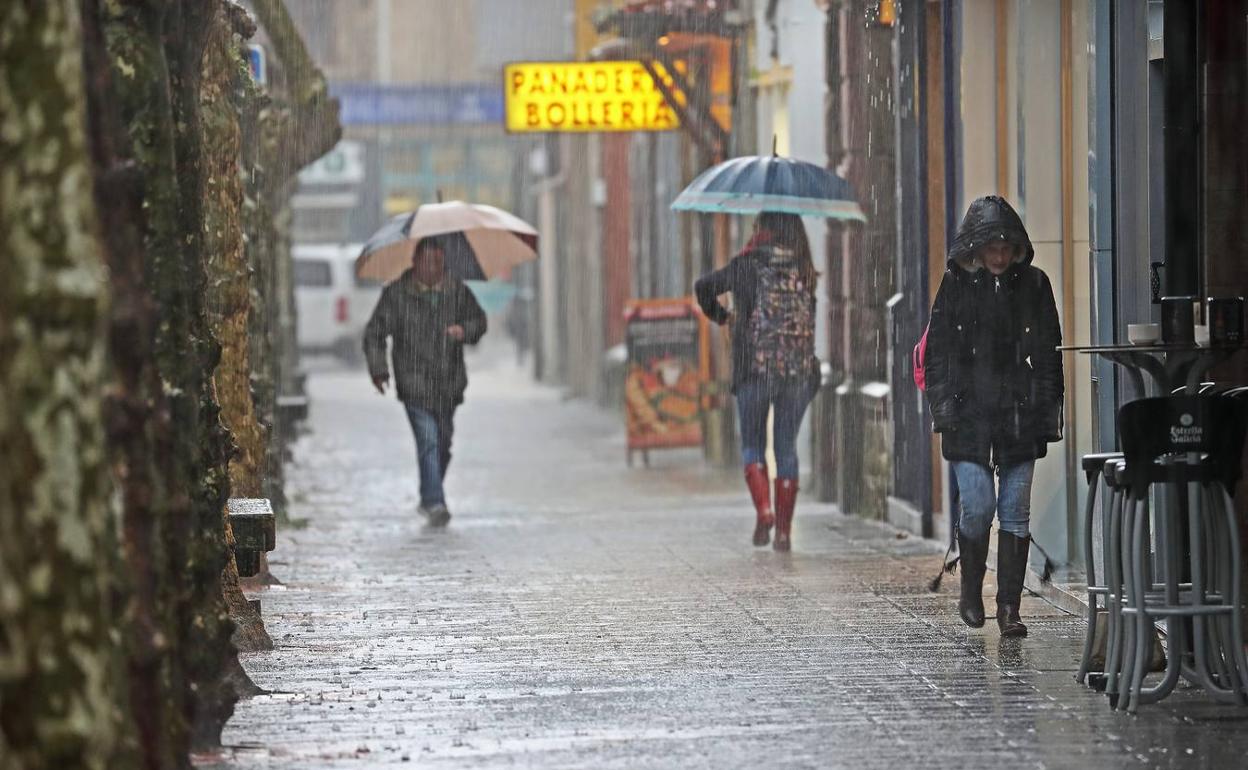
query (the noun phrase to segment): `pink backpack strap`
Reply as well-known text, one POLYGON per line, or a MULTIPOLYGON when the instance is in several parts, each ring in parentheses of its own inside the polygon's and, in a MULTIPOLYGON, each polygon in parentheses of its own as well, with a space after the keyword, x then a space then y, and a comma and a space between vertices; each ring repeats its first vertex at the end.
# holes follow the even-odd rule
POLYGON ((928 333, 930 326, 930 322, 928 327, 926 327, 921 337, 914 347, 912 353, 913 380, 920 391, 926 391, 925 373, 924 365, 928 333))

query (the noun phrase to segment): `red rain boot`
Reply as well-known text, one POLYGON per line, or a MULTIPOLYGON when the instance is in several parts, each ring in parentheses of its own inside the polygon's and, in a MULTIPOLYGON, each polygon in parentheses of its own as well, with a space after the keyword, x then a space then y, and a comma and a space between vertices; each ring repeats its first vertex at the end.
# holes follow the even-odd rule
POLYGON ((776 533, 773 545, 775 551, 788 552, 791 547, 790 532, 798 490, 798 479, 785 479, 777 478, 775 482, 775 493, 776 533))
POLYGON ((746 481, 756 512, 756 525, 753 536, 753 545, 758 546, 767 545, 770 539, 770 530, 775 521, 770 502, 770 488, 767 466, 762 463, 745 465, 744 473, 746 481))

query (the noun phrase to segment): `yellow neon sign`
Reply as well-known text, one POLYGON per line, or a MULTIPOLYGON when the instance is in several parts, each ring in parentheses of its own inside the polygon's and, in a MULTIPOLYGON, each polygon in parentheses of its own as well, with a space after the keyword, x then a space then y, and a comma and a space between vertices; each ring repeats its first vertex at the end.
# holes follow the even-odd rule
MULTIPOLYGON (((504 67, 506 127, 509 132, 579 132, 672 130, 679 128, 679 118, 640 61, 604 61, 600 62, 522 62, 509 64, 504 67)), ((685 99, 661 64, 654 62, 655 69, 676 99, 683 105, 685 99)))

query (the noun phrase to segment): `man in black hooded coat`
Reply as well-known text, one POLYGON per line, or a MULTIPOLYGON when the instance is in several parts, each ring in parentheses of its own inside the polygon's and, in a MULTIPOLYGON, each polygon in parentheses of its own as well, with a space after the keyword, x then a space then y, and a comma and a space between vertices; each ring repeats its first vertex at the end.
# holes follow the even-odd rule
POLYGON ((1031 264, 1035 251, 1018 213, 1000 196, 986 196, 972 202, 957 232, 932 310, 923 367, 935 432, 942 434, 942 454, 951 464, 958 483, 961 511, 957 532, 962 568, 959 614, 968 626, 979 628, 985 621, 982 592, 993 512, 999 517, 997 619, 1003 636, 1023 636, 1028 632, 1018 613, 1030 546, 1030 496, 1035 460, 1046 455, 1047 444, 1061 439, 1064 390, 1059 317, 1050 281, 1044 272, 1031 264))

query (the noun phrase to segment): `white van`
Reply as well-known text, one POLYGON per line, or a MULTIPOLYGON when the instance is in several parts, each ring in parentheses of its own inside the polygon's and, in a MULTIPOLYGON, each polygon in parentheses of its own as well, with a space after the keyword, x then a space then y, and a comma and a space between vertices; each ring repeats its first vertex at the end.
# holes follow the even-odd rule
POLYGON ((380 296, 382 286, 374 281, 362 281, 354 277, 354 262, 362 247, 358 244, 295 244, 292 251, 297 321, 296 331, 300 351, 312 353, 332 353, 348 361, 358 361, 362 354, 362 332, 380 296))

